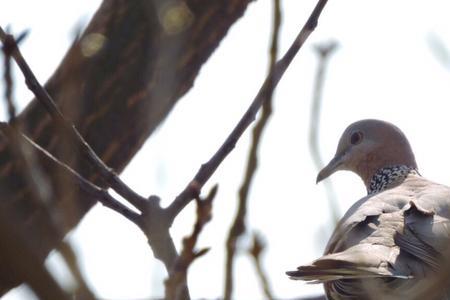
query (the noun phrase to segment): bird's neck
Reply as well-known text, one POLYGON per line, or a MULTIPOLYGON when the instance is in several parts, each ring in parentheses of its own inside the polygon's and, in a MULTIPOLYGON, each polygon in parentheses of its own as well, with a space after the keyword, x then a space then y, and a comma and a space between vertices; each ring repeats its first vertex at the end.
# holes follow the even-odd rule
POLYGON ((403 165, 393 165, 378 169, 368 182, 366 182, 366 186, 368 194, 372 194, 380 192, 386 189, 403 181, 410 173, 419 174, 416 168, 411 166, 403 165))

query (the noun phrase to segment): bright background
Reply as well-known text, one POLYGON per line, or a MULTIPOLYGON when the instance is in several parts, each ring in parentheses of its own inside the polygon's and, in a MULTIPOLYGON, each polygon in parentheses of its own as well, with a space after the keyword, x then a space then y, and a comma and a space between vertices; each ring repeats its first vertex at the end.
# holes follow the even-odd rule
MULTIPOLYGON (((450 3, 446 0, 348 0, 344 1, 330 1, 324 11, 318 27, 292 64, 277 89, 274 101, 275 111, 263 138, 260 154, 260 165, 250 194, 248 222, 250 230, 262 233, 268 245, 263 262, 276 297, 284 298, 321 293, 321 287, 288 280, 284 272, 319 257, 330 234, 332 221, 323 185, 315 185, 316 172, 308 148, 308 128, 313 82, 318 60, 311 45, 335 39, 341 45, 330 61, 324 94, 320 143, 323 157, 328 160, 333 156, 340 134, 349 123, 364 118, 380 118, 394 123, 406 133, 415 151, 421 173, 428 178, 443 183, 450 184, 447 168, 449 164, 450 142, 447 132, 450 124, 448 104, 450 99, 450 57, 430 44, 437 39, 444 45, 450 46, 450 3)), ((237 22, 201 71, 193 89, 183 98, 130 164, 121 177, 141 195, 157 194, 168 204, 181 191, 199 167, 218 147, 252 100, 267 73, 268 51, 272 20, 272 0, 259 0, 250 5, 244 17, 237 22)), ((91 287, 99 297, 110 299, 146 299, 163 296, 164 267, 153 258, 142 232, 122 217, 98 204, 67 238, 79 254, 83 271, 91 287)), ((32 29, 22 48, 25 56, 42 83, 52 74, 72 41, 76 28, 86 23, 99 5, 100 0, 33 1, 15 0, 4 2, 0 11, 0 25, 10 24, 16 33, 26 29, 32 29)), ((212 247, 208 254, 194 263, 190 269, 189 284, 193 298, 217 298, 223 294, 225 238, 236 208, 237 190, 242 179, 249 143, 249 130, 209 182, 204 192, 216 182, 221 187, 214 204, 214 216, 203 232, 198 247, 212 247)), ((251 239, 243 238, 235 268, 235 299, 263 299, 253 264, 246 252, 251 239)), ((309 15, 316 1, 282 0, 283 14, 280 50, 284 53, 309 15)), ((341 213, 366 193, 362 183, 354 174, 342 172, 332 176, 341 213)), ((194 206, 190 205, 176 220, 172 232, 175 241, 179 244, 183 235, 190 233, 194 219, 194 206)), ((25 86, 21 75, 16 68, 16 96, 22 109, 32 97, 25 86)), ((34 299, 26 288, 21 287, 9 293, 4 299, 34 299)), ((47 264, 54 269, 57 264, 57 256, 52 254, 47 264)), ((64 270, 57 268, 57 277, 66 278, 64 270)))

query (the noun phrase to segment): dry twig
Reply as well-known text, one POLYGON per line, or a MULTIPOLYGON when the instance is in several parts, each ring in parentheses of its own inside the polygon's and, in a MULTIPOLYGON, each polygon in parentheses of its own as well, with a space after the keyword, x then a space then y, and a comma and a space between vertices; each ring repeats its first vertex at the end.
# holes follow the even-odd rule
MULTIPOLYGON (((134 223, 143 231, 147 238, 156 258, 161 260, 169 271, 177 256, 176 249, 168 231, 173 220, 167 217, 164 209, 159 206, 159 198, 154 196, 145 199, 136 193, 123 182, 95 153, 75 128, 62 114, 49 94, 38 81, 19 50, 13 36, 5 33, 0 26, 0 39, 4 45, 8 45, 11 55, 19 66, 25 78, 28 87, 45 107, 54 120, 77 146, 81 147, 85 159, 98 171, 101 176, 110 186, 114 190, 142 213, 136 213, 112 197, 105 189, 93 184, 63 162, 58 159, 24 135, 25 140, 37 151, 58 166, 69 176, 80 189, 109 208, 114 210, 134 223)), ((0 130, 13 139, 16 135, 13 129, 4 123, 0 123, 0 130)), ((189 298, 187 288, 184 292, 184 298, 189 298)))
MULTIPOLYGON (((139 215, 128 208, 113 197, 106 191, 108 190, 99 187, 87 180, 66 164, 60 161, 47 151, 23 134, 22 133, 20 143, 26 143, 43 156, 61 167, 61 169, 70 174, 70 177, 81 190, 99 201, 107 207, 117 212, 131 221, 137 224, 139 215)), ((15 135, 19 135, 11 126, 3 122, 0 122, 0 131, 11 140, 13 139, 15 135)))
POLYGON ((266 245, 261 236, 255 233, 253 235, 253 244, 249 252, 253 259, 255 263, 256 271, 261 282, 263 288, 264 294, 267 299, 274 299, 274 297, 270 287, 269 281, 265 272, 264 272, 261 260, 261 254, 266 249, 266 245))
POLYGON ((5 89, 5 95, 6 105, 8 109, 8 114, 9 120, 10 122, 14 120, 16 113, 15 106, 13 100, 13 83, 11 73, 11 52, 12 46, 6 43, 5 43, 2 49, 3 50, 4 58, 4 80, 6 88, 5 89))
MULTIPOLYGON (((158 197, 152 196, 146 199, 137 194, 132 190, 109 168, 101 161, 88 144, 84 140, 72 124, 65 119, 45 89, 41 86, 19 51, 13 37, 6 34, 0 27, 0 40, 4 43, 12 43, 13 47, 12 55, 25 77, 27 85, 37 98, 44 106, 53 119, 82 151, 84 157, 97 171, 110 187, 122 196, 140 211, 140 215, 117 202, 103 189, 99 188, 85 179, 69 167, 55 158, 49 153, 29 139, 25 138, 32 146, 71 175, 78 187, 111 208, 120 213, 136 224, 146 235, 155 256, 164 262, 166 268, 169 272, 177 257, 177 253, 169 232, 169 228, 180 211, 193 199, 197 197, 202 187, 229 153, 231 152, 239 138, 253 121, 259 109, 263 104, 268 95, 272 92, 297 53, 316 26, 320 15, 328 0, 319 0, 308 20, 287 52, 281 60, 277 62, 271 73, 267 77, 259 92, 244 115, 222 145, 209 161, 202 166, 192 180, 167 209, 160 208, 158 197)), ((1 129, 6 132, 11 129, 5 124, 1 124, 1 129)), ((188 299, 189 295, 186 288, 182 293, 184 299, 188 299)))
POLYGON ((0 26, 0 39, 4 45, 10 47, 10 54, 15 60, 24 75, 28 88, 33 92, 37 99, 42 104, 53 119, 70 139, 81 148, 84 157, 97 171, 105 182, 120 195, 126 199, 138 209, 145 206, 146 199, 136 193, 122 181, 112 169, 106 166, 104 162, 101 160, 90 146, 84 139, 72 123, 65 118, 51 97, 39 82, 22 55, 13 36, 5 33, 0 26))
MULTIPOLYGON (((68 299, 69 298, 48 272, 43 265, 41 265, 32 250, 27 243, 27 238, 22 231, 22 225, 17 223, 13 215, 8 214, 3 204, 0 208, 0 239, 2 242, 0 248, 1 256, 6 263, 7 269, 2 271, 6 274, 10 272, 9 276, 14 277, 19 277, 29 284, 30 286, 39 297, 48 298, 68 299)), ((14 121, 16 112, 12 94, 13 88, 13 83, 11 73, 11 43, 4 43, 3 47, 4 63, 5 98, 10 122, 14 121)), ((26 175, 27 180, 32 184, 34 190, 38 189, 32 178, 23 149, 20 144, 13 135, 11 141, 12 148, 17 159, 26 175)), ((39 193, 32 193, 35 198, 39 197, 39 193)), ((34 201, 40 202, 38 199, 34 201)))
POLYGON ((217 185, 215 185, 205 199, 196 198, 197 208, 197 219, 193 231, 190 236, 183 238, 183 247, 179 256, 176 260, 173 266, 168 278, 165 282, 165 300, 173 300, 180 299, 180 288, 186 285, 187 271, 192 262, 199 257, 207 253, 209 249, 205 248, 200 250, 194 250, 196 244, 199 236, 205 224, 211 220, 212 202, 215 197, 217 190, 217 185))
MULTIPOLYGON (((53 97, 67 119, 73 121, 90 145, 103 160, 117 172, 122 170, 178 101, 192 86, 198 72, 217 47, 233 23, 242 16, 251 0, 185 1, 155 1, 137 0, 133 1, 103 1, 79 40, 75 41, 59 66, 46 84, 46 88, 53 97), (182 20, 184 32, 166 32, 164 21, 180 24, 179 12, 180 3, 186 20, 182 20), (86 53, 84 47, 94 41, 90 38, 100 35, 106 42, 96 48, 97 52, 86 53), (165 2, 171 2, 172 10, 161 11, 165 2), (123 126, 132 122, 133 126, 123 126)), ((32 238, 31 244, 38 250, 41 263, 49 252, 57 247, 60 241, 46 226, 46 218, 41 214, 36 215, 33 203, 29 201, 31 192, 20 174, 10 167, 10 144, 3 138, 0 151, 1 187, 7 189, 2 194, 3 200, 13 201, 28 234, 38 231, 47 239, 32 238)), ((70 165, 85 177, 105 187, 94 168, 74 155, 79 149, 74 149, 58 131, 60 126, 56 126, 35 98, 17 118, 24 123, 24 130, 31 139, 70 165), (65 152, 60 145, 71 151, 65 152), (66 158, 66 152, 73 155, 66 158)), ((65 216, 61 230, 65 234, 74 228, 95 203, 95 199, 74 194, 72 187, 66 187, 59 177, 59 167, 49 164, 45 174, 56 193, 50 198, 52 211, 59 216, 65 216)), ((0 295, 21 283, 0 280, 0 295)))
MULTIPOLYGON (((241 235, 245 232, 245 219, 246 215, 249 190, 258 166, 258 157, 257 155, 263 131, 268 122, 272 113, 272 100, 274 87, 269 87, 269 91, 265 99, 263 99, 262 110, 261 116, 257 123, 253 129, 251 148, 249 152, 245 175, 244 179, 239 191, 238 209, 234 220, 230 228, 226 243, 225 283, 224 299, 230 299, 233 288, 233 268, 237 241, 241 235)), ((274 0, 272 36, 270 50, 269 74, 273 73, 278 56, 278 50, 279 34, 281 22, 281 7, 280 0, 274 0)))
MULTIPOLYGON (((8 110, 9 126, 3 123, 0 125, 8 128, 8 131, 0 130, 9 140, 13 154, 15 158, 15 162, 20 169, 32 191, 31 198, 38 208, 40 212, 45 214, 48 225, 54 231, 55 235, 62 237, 57 225, 48 205, 48 199, 49 192, 44 190, 47 188, 45 180, 40 168, 37 165, 34 155, 19 137, 18 131, 21 126, 16 120, 16 109, 12 93, 13 87, 13 82, 11 74, 11 66, 10 61, 11 55, 18 43, 24 39, 27 33, 26 31, 18 37, 17 42, 13 38, 7 39, 2 48, 4 55, 5 74, 4 76, 6 89, 5 98, 8 110)), ((40 297, 60 297, 67 298, 67 295, 62 296, 61 293, 65 293, 53 279, 37 257, 25 236, 22 222, 18 221, 15 214, 9 210, 5 204, 2 204, 1 211, 2 215, 5 215, 3 222, 4 231, 1 239, 5 245, 2 249, 2 257, 6 258, 10 265, 9 267, 12 271, 11 277, 17 276, 29 284, 40 297), (27 271, 29 268, 37 268, 32 272, 27 271), (10 241, 13 237, 16 241, 10 241)), ((76 276, 80 294, 83 295, 83 299, 94 299, 94 297, 81 276, 76 276)), ((68 245, 64 248, 68 251, 73 251, 68 245)), ((72 265, 72 270, 78 270, 78 266, 72 265)), ((65 261, 69 264, 69 260, 65 261)))
MULTIPOLYGON (((319 58, 319 63, 316 74, 313 95, 313 99, 311 107, 311 111, 309 133, 309 142, 310 152, 317 170, 320 171, 324 166, 323 160, 320 154, 320 149, 318 139, 320 124, 320 116, 323 96, 322 96, 325 79, 325 73, 328 61, 331 56, 336 49, 338 45, 336 42, 330 42, 323 45, 319 45, 314 48, 319 58)), ((324 185, 329 203, 329 207, 332 215, 332 219, 334 223, 339 222, 340 214, 332 184, 330 180, 325 180, 324 185)))
POLYGON ((264 101, 271 92, 277 85, 295 56, 309 36, 313 32, 317 25, 319 17, 328 0, 319 0, 312 13, 296 38, 284 56, 277 62, 272 71, 267 77, 259 91, 247 110, 241 118, 238 123, 220 147, 208 161, 201 166, 199 170, 185 188, 176 198, 167 209, 167 212, 172 221, 185 206, 194 198, 196 194, 203 186, 230 152, 234 149, 236 143, 243 133, 254 120, 259 109, 263 105, 264 101))

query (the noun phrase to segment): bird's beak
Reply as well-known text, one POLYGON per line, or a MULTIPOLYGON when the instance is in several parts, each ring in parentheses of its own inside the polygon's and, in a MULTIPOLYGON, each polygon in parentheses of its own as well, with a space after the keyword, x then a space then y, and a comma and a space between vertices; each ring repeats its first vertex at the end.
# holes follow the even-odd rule
POLYGON ((318 183, 331 175, 335 172, 339 170, 339 168, 342 164, 343 160, 343 154, 336 154, 334 158, 328 163, 328 165, 323 168, 318 174, 316 181, 316 183, 318 183))

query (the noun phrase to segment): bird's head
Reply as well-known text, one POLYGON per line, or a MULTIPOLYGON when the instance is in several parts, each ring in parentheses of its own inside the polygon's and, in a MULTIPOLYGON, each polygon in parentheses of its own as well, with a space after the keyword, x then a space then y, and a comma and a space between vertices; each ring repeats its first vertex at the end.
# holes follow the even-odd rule
POLYGON ((396 165, 405 165, 413 168, 417 168, 413 152, 407 139, 403 132, 393 124, 383 121, 372 119, 366 119, 354 123, 348 126, 340 138, 335 156, 319 173, 317 177, 317 183, 339 170, 347 170, 352 171, 359 175, 367 186, 375 172, 381 168, 396 165))

